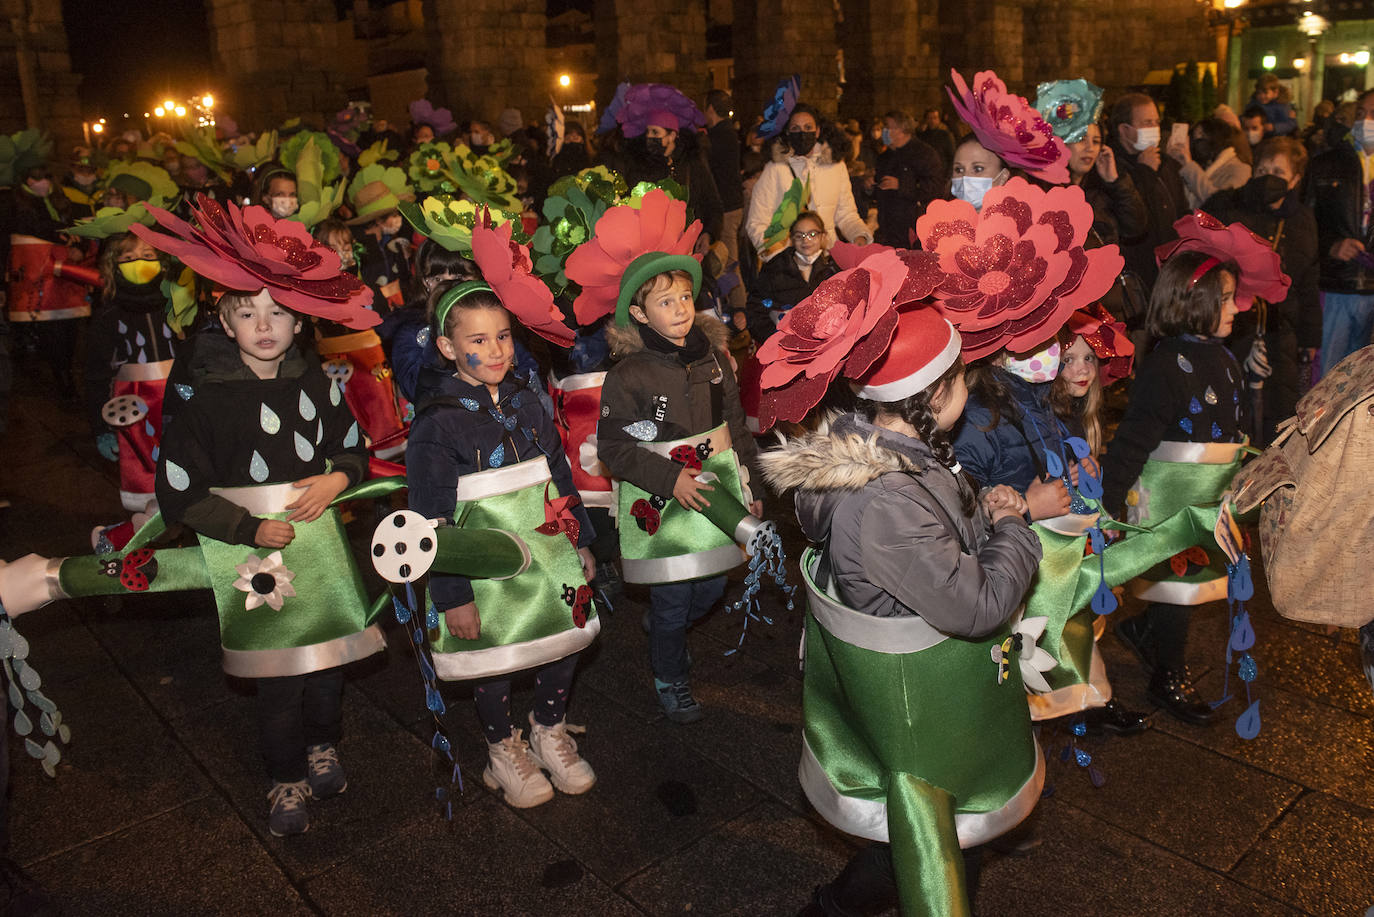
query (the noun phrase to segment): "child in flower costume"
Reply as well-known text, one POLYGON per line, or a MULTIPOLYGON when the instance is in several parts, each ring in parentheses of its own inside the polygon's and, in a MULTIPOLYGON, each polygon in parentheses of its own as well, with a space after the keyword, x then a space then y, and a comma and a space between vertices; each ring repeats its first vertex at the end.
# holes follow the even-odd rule
POLYGON ((566 729, 566 708, 579 652, 591 643, 600 628, 587 583, 594 565, 586 546, 596 537, 573 481, 557 429, 532 386, 512 371, 515 354, 510 314, 553 343, 568 347, 574 336, 562 323, 547 287, 530 275, 528 253, 511 242, 511 225, 473 227, 472 253, 486 280, 455 283, 440 289, 433 316, 433 335, 450 371, 421 401, 411 435, 407 467, 411 509, 446 526, 505 528, 526 544, 529 568, 513 579, 480 583, 439 568, 430 577, 430 599, 445 619, 430 647, 439 679, 476 680, 475 697, 490 759, 483 780, 515 808, 538 806, 552 798, 554 787, 570 795, 588 792, 597 778, 566 729), (535 671, 535 706, 530 715, 530 742, 511 724, 511 673, 535 671))
POLYGON ((769 481, 779 490, 795 488, 798 517, 807 536, 820 545, 801 560, 807 594, 802 787, 820 814, 838 829, 882 843, 859 853, 836 881, 818 890, 807 914, 877 913, 900 902, 903 915, 968 915, 964 862, 977 863, 977 847, 1018 825, 1038 801, 1045 773, 1022 690, 1022 672, 1035 671, 1037 649, 1014 638, 1011 625, 1039 560, 1040 546, 1023 518, 1025 502, 1008 487, 991 488, 979 499, 956 462, 946 433, 957 422, 966 397, 958 332, 926 300, 942 277, 936 255, 886 250, 822 283, 814 295, 790 311, 763 350, 765 419, 805 416, 843 374, 856 407, 761 458, 769 481))
POLYGON ((725 573, 745 560, 739 546, 760 524, 761 505, 750 495, 741 465, 754 462, 757 450, 746 425, 732 368, 723 346, 723 334, 714 344, 709 334, 720 322, 695 312, 694 299, 701 283, 701 267, 691 253, 701 225, 686 226, 686 205, 655 189, 644 195, 639 209, 627 204, 609 210, 596 224, 594 237, 567 258, 566 275, 582 288, 573 306, 579 325, 587 326, 611 314, 606 336, 618 361, 607 374, 602 390, 596 451, 618 483, 617 512, 624 580, 650 585, 650 662, 660 703, 668 717, 681 724, 697 721, 704 714, 688 683, 687 627, 709 611, 725 593, 725 573))

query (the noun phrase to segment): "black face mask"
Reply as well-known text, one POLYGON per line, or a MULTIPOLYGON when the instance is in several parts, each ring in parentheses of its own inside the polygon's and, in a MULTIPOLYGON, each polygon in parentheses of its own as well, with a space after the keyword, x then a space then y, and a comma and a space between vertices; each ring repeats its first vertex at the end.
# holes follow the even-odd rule
POLYGON ((1191 158, 1204 168, 1216 159, 1217 151, 1206 137, 1200 137, 1190 140, 1190 152, 1191 158))
POLYGON ((789 130, 786 135, 789 146, 796 155, 807 156, 815 146, 819 135, 813 131, 805 131, 789 130))
POLYGON ((1262 206, 1271 207, 1275 206, 1282 202, 1290 190, 1286 181, 1276 175, 1263 175, 1252 178, 1247 184, 1246 189, 1247 195, 1254 201, 1262 206))

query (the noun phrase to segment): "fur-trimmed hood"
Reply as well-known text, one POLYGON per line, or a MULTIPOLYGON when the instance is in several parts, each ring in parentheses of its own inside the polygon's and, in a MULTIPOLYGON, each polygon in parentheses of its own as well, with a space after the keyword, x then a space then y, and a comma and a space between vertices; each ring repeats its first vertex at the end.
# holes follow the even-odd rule
MULTIPOLYGON (((644 347, 638 324, 632 318, 628 325, 624 326, 617 325, 612 318, 605 326, 605 332, 612 359, 621 359, 629 354, 641 351, 644 347)), ((708 312, 699 312, 695 316, 694 327, 703 331, 713 349, 720 351, 728 351, 729 332, 725 325, 708 312)))
POLYGON ((836 507, 844 500, 886 474, 897 472, 921 475, 937 460, 923 442, 874 426, 853 413, 828 417, 816 431, 791 439, 784 439, 780 447, 760 453, 759 461, 765 480, 777 493, 795 489, 794 501, 798 520, 807 537, 818 542, 825 539, 836 507))

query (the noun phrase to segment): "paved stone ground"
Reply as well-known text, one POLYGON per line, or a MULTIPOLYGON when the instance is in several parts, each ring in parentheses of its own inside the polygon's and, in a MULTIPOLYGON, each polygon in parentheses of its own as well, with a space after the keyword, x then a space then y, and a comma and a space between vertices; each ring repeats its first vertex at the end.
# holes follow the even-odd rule
MULTIPOLYGON (((392 627, 388 654, 353 667, 347 690, 343 754, 351 779, 346 796, 314 805, 311 832, 285 841, 267 835, 264 778, 256 755, 251 687, 221 675, 214 608, 207 595, 60 602, 21 620, 35 663, 75 734, 55 781, 12 745, 14 855, 76 915, 166 914, 783 915, 796 912, 816 884, 828 880, 849 856, 849 842, 817 821, 794 778, 800 739, 799 612, 781 614, 776 627, 752 631, 742 653, 726 658, 739 622, 718 614, 692 632, 696 689, 710 717, 682 729, 660 718, 649 687, 640 605, 628 600, 605 623, 602 639, 581 668, 570 718, 589 727, 581 745, 601 778, 592 793, 518 813, 480 785, 484 750, 469 697, 459 685, 445 688, 467 788, 448 823, 434 815, 423 700, 404 636, 392 627)), ((1262 594, 1254 601, 1265 727, 1256 741, 1241 741, 1227 721, 1203 730, 1158 717, 1142 737, 1086 743, 1108 781, 1094 789, 1080 769, 1051 761, 1051 793, 1039 807, 1040 848, 1020 858, 989 856, 976 904, 981 915, 1360 915, 1374 902, 1374 819, 1370 775, 1374 698, 1359 669, 1353 638, 1282 621, 1262 594)), ((119 516, 112 467, 101 461, 79 416, 35 395, 37 367, 21 365, 0 491, 14 506, 0 513, 0 556, 82 554, 91 525, 119 516)), ((1190 659, 1209 697, 1220 693, 1225 609, 1210 606, 1197 616, 1190 659)), ((1142 705, 1144 680, 1120 644, 1110 635, 1102 643, 1119 696, 1142 705)), ((1063 745, 1063 735, 1046 732, 1046 745, 1063 745)), ((528 709, 528 685, 515 709, 528 709)))

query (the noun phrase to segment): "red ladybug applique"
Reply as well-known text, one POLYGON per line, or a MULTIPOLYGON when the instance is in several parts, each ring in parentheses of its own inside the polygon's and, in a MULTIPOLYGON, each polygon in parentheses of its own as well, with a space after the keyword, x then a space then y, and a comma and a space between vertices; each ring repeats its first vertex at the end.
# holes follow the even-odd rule
POLYGON ((670 452, 670 458, 691 470, 700 470, 702 466, 702 460, 696 448, 684 444, 673 448, 670 452))
POLYGON ((661 519, 659 510, 653 507, 649 501, 641 498, 636 500, 631 506, 631 515, 636 521, 637 525, 651 536, 655 534, 659 527, 661 519))
POLYGON ((127 554, 122 561, 119 577, 121 584, 130 591, 141 592, 149 590, 151 581, 157 576, 157 566, 154 557, 155 551, 150 548, 141 548, 127 554))

